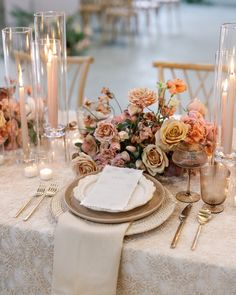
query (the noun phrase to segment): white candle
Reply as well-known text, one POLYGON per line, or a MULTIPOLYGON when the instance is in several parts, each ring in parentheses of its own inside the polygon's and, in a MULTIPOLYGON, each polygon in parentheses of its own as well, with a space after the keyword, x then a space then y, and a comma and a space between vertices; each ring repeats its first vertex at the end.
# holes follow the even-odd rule
POLYGON ((227 104, 228 86, 228 81, 226 78, 224 82, 223 81, 222 90, 223 88, 222 92, 221 109, 221 143, 223 147, 223 151, 225 151, 226 147, 225 146, 226 125, 227 115, 227 104))
POLYGON ((50 180, 52 178, 53 174, 52 170, 49 168, 44 168, 40 170, 40 178, 43 180, 50 180))
POLYGON ((25 177, 29 177, 28 178, 34 177, 38 175, 38 169, 36 165, 30 165, 32 166, 28 166, 24 168, 24 173, 25 177))
POLYGON ((57 66, 58 58, 56 55, 55 41, 53 44, 53 52, 50 48, 48 51, 47 58, 48 58, 47 65, 47 76, 48 96, 47 98, 48 102, 48 115, 49 123, 52 128, 57 128, 58 124, 58 83, 57 66))
MULTIPOLYGON (((234 66, 234 62, 235 61, 231 60, 230 69, 228 93, 228 97, 226 94, 227 100, 225 97, 225 99, 224 122, 223 149, 224 154, 231 154, 232 150, 233 133, 234 123, 234 111, 236 92, 236 80, 234 66)), ((222 100, 223 98, 223 93, 222 95, 222 100)))
POLYGON ((22 73, 20 63, 19 65, 19 96, 20 110, 21 126, 22 144, 24 155, 26 155, 26 157, 29 153, 29 142, 28 127, 26 114, 25 105, 25 90, 23 86, 22 85, 22 73))

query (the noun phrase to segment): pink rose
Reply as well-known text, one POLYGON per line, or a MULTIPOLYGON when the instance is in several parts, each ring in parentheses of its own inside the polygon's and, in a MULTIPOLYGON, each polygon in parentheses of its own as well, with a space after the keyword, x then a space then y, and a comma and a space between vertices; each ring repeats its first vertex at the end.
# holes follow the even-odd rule
POLYGON ((206 114, 206 108, 202 102, 197 98, 196 98, 191 101, 187 108, 187 109, 190 113, 192 111, 196 111, 198 112, 203 116, 207 115, 206 114))
POLYGON ((214 141, 216 136, 216 126, 215 128, 214 124, 208 122, 208 124, 207 122, 205 126, 206 128, 206 139, 209 141, 214 141))
POLYGON ((111 160, 111 165, 113 166, 120 167, 124 167, 125 165, 125 161, 119 153, 115 158, 111 160))
POLYGON ((84 139, 83 143, 82 144, 81 148, 83 151, 84 152, 89 155, 93 157, 94 156, 96 155, 98 148, 98 147, 96 143, 95 139, 92 135, 88 134, 84 139))
POLYGON ((99 122, 96 129, 95 130, 94 135, 97 140, 101 142, 107 141, 109 142, 118 135, 118 132, 114 125, 112 123, 104 121, 100 121, 102 122, 99 122))

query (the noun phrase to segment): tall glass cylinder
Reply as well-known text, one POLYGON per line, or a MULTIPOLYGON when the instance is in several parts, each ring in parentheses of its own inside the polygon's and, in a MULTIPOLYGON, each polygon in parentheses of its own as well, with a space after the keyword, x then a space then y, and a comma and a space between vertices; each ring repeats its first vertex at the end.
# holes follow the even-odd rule
POLYGON ((3 46, 6 80, 9 91, 8 92, 8 97, 5 102, 1 101, 4 105, 3 110, 5 110, 4 116, 6 121, 7 139, 5 143, 7 151, 21 147, 23 148, 23 158, 28 159, 30 151, 30 146, 32 142, 36 143, 37 138, 36 133, 37 118, 36 111, 36 102, 33 93, 33 73, 32 50, 32 29, 27 27, 9 27, 2 30, 3 46))
POLYGON ((221 29, 220 42, 219 51, 217 55, 216 68, 215 93, 216 102, 215 111, 215 120, 217 127, 217 145, 215 159, 218 161, 222 161, 227 164, 234 164, 236 161, 236 131, 235 133, 236 125, 236 61, 236 24, 231 23, 227 24, 222 24, 221 29))
POLYGON ((37 90, 37 96, 43 98, 46 102, 44 110, 44 115, 42 127, 44 135, 49 138, 57 138, 65 135, 66 128, 68 121, 67 81, 66 60, 67 55, 66 50, 65 14, 62 12, 55 12, 51 11, 49 12, 39 12, 34 15, 35 41, 35 50, 37 90))

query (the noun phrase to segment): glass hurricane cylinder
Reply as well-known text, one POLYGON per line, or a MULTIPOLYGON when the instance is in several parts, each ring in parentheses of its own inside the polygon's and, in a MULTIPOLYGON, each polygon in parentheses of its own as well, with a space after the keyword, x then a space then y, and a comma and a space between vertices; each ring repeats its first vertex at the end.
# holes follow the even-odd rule
POLYGON ((35 50, 37 90, 37 96, 42 98, 45 102, 44 115, 42 127, 44 135, 49 138, 57 138, 65 135, 66 128, 68 121, 68 108, 66 80, 66 42, 65 19, 65 14, 62 12, 56 12, 51 11, 47 12, 39 12, 34 15, 35 41, 35 50))
POLYGON ((32 29, 28 27, 9 27, 2 30, 3 47, 6 77, 6 81, 9 91, 8 99, 1 103, 5 103, 5 107, 4 110, 9 109, 4 114, 6 122, 6 130, 8 134, 5 144, 6 146, 6 150, 13 150, 22 147, 23 151, 23 160, 26 160, 29 156, 31 143, 36 143, 37 139, 37 134, 36 132, 37 128, 36 101, 33 94, 33 83, 34 85, 33 74, 32 33, 32 29))
POLYGON ((235 118, 236 114, 235 108, 236 100, 236 24, 230 23, 221 25, 220 45, 216 60, 215 97, 216 101, 215 108, 215 119, 217 130, 217 144, 215 156, 216 161, 221 161, 229 165, 236 163, 236 131, 235 133, 236 122, 235 118))

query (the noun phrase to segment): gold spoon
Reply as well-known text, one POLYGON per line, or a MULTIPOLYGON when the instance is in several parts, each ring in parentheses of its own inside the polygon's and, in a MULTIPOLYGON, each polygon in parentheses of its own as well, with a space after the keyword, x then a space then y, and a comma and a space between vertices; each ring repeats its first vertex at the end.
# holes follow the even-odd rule
POLYGON ((199 224, 198 228, 193 241, 191 248, 191 250, 195 250, 197 243, 201 230, 202 226, 208 222, 210 220, 211 216, 211 211, 208 209, 200 209, 198 213, 198 217, 197 217, 199 224))

